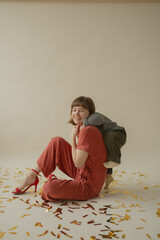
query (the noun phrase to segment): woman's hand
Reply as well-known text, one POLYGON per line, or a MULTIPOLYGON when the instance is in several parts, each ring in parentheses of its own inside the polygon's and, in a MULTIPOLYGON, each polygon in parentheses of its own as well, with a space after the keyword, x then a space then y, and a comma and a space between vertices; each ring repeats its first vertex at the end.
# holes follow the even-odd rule
POLYGON ((71 136, 73 138, 74 138, 78 135, 80 128, 80 126, 78 125, 74 125, 72 129, 71 136))

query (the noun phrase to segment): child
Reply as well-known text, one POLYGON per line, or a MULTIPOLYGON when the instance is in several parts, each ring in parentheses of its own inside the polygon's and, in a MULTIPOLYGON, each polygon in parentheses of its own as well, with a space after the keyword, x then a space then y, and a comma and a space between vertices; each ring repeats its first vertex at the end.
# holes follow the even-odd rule
POLYGON ((125 143, 126 141, 126 132, 124 127, 118 126, 118 124, 102 114, 96 112, 96 113, 91 114, 89 117, 84 119, 83 124, 85 127, 88 126, 97 126, 103 135, 104 140, 108 153, 107 160, 104 164, 105 167, 108 168, 107 174, 109 175, 108 180, 106 179, 105 189, 106 188, 107 188, 110 183, 113 179, 111 175, 112 173, 112 168, 120 164, 121 162, 121 150, 120 150, 125 143))

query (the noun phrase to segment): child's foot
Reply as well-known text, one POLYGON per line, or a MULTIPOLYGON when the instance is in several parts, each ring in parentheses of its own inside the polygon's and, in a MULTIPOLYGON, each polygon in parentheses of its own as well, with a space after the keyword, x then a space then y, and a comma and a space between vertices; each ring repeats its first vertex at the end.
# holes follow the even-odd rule
POLYGON ((111 161, 108 161, 103 164, 106 168, 113 168, 121 164, 111 161))
POLYGON ((114 179, 110 173, 109 175, 107 175, 105 182, 104 188, 107 189, 108 188, 110 184, 114 179))

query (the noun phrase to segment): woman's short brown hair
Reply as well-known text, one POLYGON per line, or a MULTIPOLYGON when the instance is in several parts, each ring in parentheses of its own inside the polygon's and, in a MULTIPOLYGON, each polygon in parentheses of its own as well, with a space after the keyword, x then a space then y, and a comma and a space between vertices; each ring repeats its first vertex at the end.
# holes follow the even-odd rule
MULTIPOLYGON (((95 113, 95 105, 93 101, 90 97, 81 96, 77 98, 72 102, 71 107, 71 112, 69 113, 72 113, 72 109, 77 106, 80 106, 88 110, 90 115, 94 113, 95 113)), ((75 125, 74 120, 73 122, 72 115, 70 119, 70 120, 67 122, 72 124, 75 125)))

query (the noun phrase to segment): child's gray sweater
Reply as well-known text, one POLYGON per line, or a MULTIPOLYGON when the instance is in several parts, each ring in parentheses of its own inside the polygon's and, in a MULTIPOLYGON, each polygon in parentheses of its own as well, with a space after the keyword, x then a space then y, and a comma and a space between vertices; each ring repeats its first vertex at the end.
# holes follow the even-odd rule
POLYGON ((115 122, 114 122, 110 119, 102 114, 95 112, 97 113, 92 114, 87 118, 83 121, 84 126, 97 126, 103 135, 105 135, 106 132, 111 131, 120 131, 124 133, 125 133, 125 128, 120 126, 115 122))

